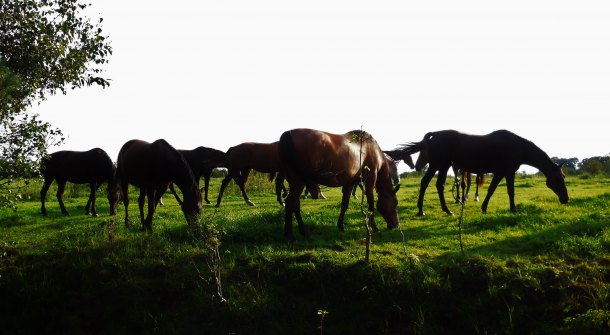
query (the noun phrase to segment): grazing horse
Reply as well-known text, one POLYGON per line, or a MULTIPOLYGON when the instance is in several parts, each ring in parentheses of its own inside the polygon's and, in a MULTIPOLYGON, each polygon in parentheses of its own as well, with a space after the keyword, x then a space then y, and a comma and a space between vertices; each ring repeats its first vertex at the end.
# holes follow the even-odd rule
POLYGON ((270 180, 277 174, 275 178, 276 186, 276 196, 279 204, 283 206, 283 200, 281 194, 281 189, 283 185, 284 176, 280 171, 280 161, 278 151, 278 142, 270 143, 262 143, 246 142, 230 148, 226 153, 224 157, 224 165, 228 170, 227 175, 222 181, 217 201, 216 207, 220 207, 223 193, 229 182, 233 179, 239 187, 246 203, 251 206, 255 205, 249 198, 245 189, 245 185, 252 169, 264 173, 270 173, 270 180))
MULTIPOLYGON (((188 163, 193 173, 198 185, 199 185, 199 181, 202 176, 204 177, 204 185, 203 189, 204 193, 204 199, 207 204, 211 203, 208 198, 209 182, 213 169, 220 167, 224 167, 224 158, 225 152, 211 148, 200 146, 192 150, 178 150, 184 157, 188 163)), ((182 205, 182 201, 178 196, 172 184, 168 187, 175 197, 178 203, 182 205)))
POLYGON ((176 184, 180 189, 184 197, 181 208, 189 224, 196 220, 201 211, 202 203, 201 193, 189 164, 181 154, 162 138, 152 143, 139 140, 130 140, 123 145, 118 155, 117 164, 116 182, 121 188, 125 210, 125 224, 128 225, 128 185, 131 184, 141 189, 138 201, 140 212, 140 218, 144 229, 152 232, 152 218, 159 200, 162 195, 167 189, 170 183, 176 184), (143 209, 145 196, 148 198, 148 215, 144 218, 143 209))
MULTIPOLYGON (((284 235, 290 240, 294 240, 292 228, 292 214, 296 217, 301 234, 308 237, 308 231, 303 223, 300 210, 300 194, 306 186, 317 184, 333 187, 342 186, 342 197, 341 210, 337 224, 340 231, 344 229, 344 215, 348 206, 350 195, 354 186, 363 178, 369 212, 374 213, 374 188, 378 194, 377 207, 390 229, 399 226, 396 193, 400 185, 393 188, 390 173, 395 162, 387 158, 371 135, 360 130, 352 131, 342 135, 329 133, 311 129, 293 129, 282 134, 279 143, 279 149, 282 167, 289 184, 289 191, 286 202, 284 235)), ((369 218, 369 223, 373 230, 377 230, 373 214, 369 218)))
MULTIPOLYGON (((452 165, 452 167, 454 174, 454 185, 458 185, 457 193, 459 197, 461 187, 461 201, 464 202, 468 200, 469 196, 469 191, 471 186, 472 180, 472 173, 459 169, 452 165), (461 176, 461 182, 458 180, 461 176)), ((429 155, 426 149, 420 151, 418 158, 415 164, 416 171, 420 171, 428 164, 429 160, 429 155)), ((476 189, 475 194, 475 201, 478 202, 479 200, 479 189, 484 183, 484 174, 477 174, 475 178, 476 189)), ((459 202, 459 198, 455 199, 457 204, 459 202)))
POLYGON ((436 184, 441 206, 444 212, 453 215, 446 205, 444 195, 444 185, 449 167, 453 164, 456 168, 478 174, 492 173, 493 177, 481 208, 483 213, 486 213, 489 201, 500 181, 505 177, 510 204, 510 212, 516 212, 514 200, 514 184, 515 174, 521 164, 527 164, 539 169, 546 177, 546 184, 558 197, 562 204, 568 203, 569 198, 561 166, 554 163, 547 154, 533 143, 507 130, 498 130, 486 135, 471 135, 452 130, 439 131, 427 133, 422 141, 404 145, 400 150, 407 154, 426 151, 429 156, 429 167, 422 179, 418 202, 418 216, 424 215, 423 208, 423 201, 426 188, 436 172, 439 172, 436 184))
POLYGON ((47 211, 45 207, 46 194, 53 181, 56 179, 58 184, 57 197, 62 213, 67 216, 69 214, 64 205, 63 200, 63 195, 67 181, 74 183, 79 184, 89 183, 90 187, 90 195, 87 203, 85 209, 86 214, 97 216, 96 205, 96 192, 102 183, 108 182, 108 198, 110 206, 110 215, 116 214, 116 209, 118 201, 118 197, 115 192, 110 192, 113 181, 115 168, 113 162, 105 151, 99 148, 95 148, 88 151, 59 151, 51 154, 42 160, 41 171, 44 179, 44 183, 40 192, 41 202, 41 211, 43 215, 47 215, 47 211))

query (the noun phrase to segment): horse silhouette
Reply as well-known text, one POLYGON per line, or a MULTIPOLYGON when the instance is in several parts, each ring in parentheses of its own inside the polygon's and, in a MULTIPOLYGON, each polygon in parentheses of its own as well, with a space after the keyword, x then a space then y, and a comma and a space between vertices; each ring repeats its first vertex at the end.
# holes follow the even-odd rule
POLYGON ((427 133, 422 141, 404 145, 400 150, 407 154, 412 154, 426 149, 429 156, 429 168, 421 180, 421 185, 418 200, 418 216, 424 215, 423 202, 425 191, 434 174, 438 171, 438 175, 436 185, 442 210, 448 214, 453 214, 447 207, 444 196, 444 186, 448 169, 452 165, 459 169, 477 174, 492 173, 493 177, 486 196, 481 206, 482 212, 486 213, 489 201, 500 181, 505 177, 510 204, 510 212, 516 212, 514 200, 514 184, 515 174, 521 164, 526 164, 539 169, 546 176, 546 184, 558 197, 562 204, 568 203, 569 198, 561 166, 554 163, 547 154, 532 142, 506 130, 498 130, 486 135, 471 135, 452 130, 444 130, 427 133))
POLYGON ((224 191, 230 181, 234 180, 240 189, 245 202, 251 206, 255 205, 249 198, 245 189, 245 185, 252 170, 270 174, 269 180, 275 179, 276 187, 276 197, 279 204, 283 205, 282 191, 284 177, 280 167, 280 160, 278 150, 278 142, 268 143, 245 142, 230 148, 226 153, 224 157, 224 166, 228 169, 227 174, 222 182, 217 200, 216 207, 220 207, 220 205, 224 191))
POLYGON ((112 161, 106 152, 99 148, 95 148, 88 151, 59 151, 51 154, 42 160, 41 167, 41 173, 44 179, 44 183, 40 192, 41 202, 41 214, 47 215, 45 204, 47 191, 54 180, 57 180, 58 188, 56 195, 60 206, 61 212, 66 216, 70 214, 66 209, 63 200, 63 195, 67 181, 74 183, 79 184, 89 183, 90 187, 90 194, 85 209, 86 214, 97 216, 96 203, 96 194, 97 190, 104 182, 108 183, 108 199, 110 206, 110 216, 115 214, 118 201, 118 197, 115 193, 110 191, 113 183, 115 167, 112 161))
POLYGON ((159 139, 152 143, 139 140, 130 140, 123 145, 118 155, 116 177, 116 182, 122 192, 125 209, 125 224, 128 225, 128 207, 129 203, 128 190, 128 185, 132 184, 140 189, 140 194, 138 200, 141 222, 145 230, 152 231, 152 221, 155 210, 160 198, 172 182, 179 187, 184 197, 181 208, 189 224, 196 220, 201 211, 202 203, 201 193, 190 166, 182 155, 165 140, 159 139), (148 198, 148 212, 145 219, 143 209, 145 198, 148 198))

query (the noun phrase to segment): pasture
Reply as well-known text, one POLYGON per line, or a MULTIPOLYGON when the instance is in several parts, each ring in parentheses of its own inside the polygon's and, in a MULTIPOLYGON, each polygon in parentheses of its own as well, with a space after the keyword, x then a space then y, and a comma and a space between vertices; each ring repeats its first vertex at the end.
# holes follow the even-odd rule
MULTIPOLYGON (((569 205, 561 205, 541 175, 517 175, 515 182, 516 214, 510 213, 505 183, 501 182, 490 202, 487 214, 481 214, 480 202, 466 202, 463 227, 464 257, 459 250, 457 216, 448 216, 441 210, 434 186, 428 189, 424 203, 425 217, 416 217, 420 174, 403 177, 398 195, 401 228, 389 231, 379 213, 375 215, 380 232, 373 235, 370 263, 363 262, 365 230, 358 200, 350 200, 344 233, 339 232, 336 225, 341 199, 340 189, 322 188, 328 200, 301 200, 303 219, 312 230, 309 240, 295 232, 297 243, 288 243, 283 233, 283 209, 276 202, 273 185, 265 175, 254 174, 247 187, 255 207, 247 206, 234 183, 229 184, 220 209, 205 205, 200 225, 220 232, 220 263, 211 262, 210 248, 216 241, 204 240, 198 229, 188 226, 172 194, 166 194, 155 215, 152 233, 142 232, 138 216, 136 194, 131 185, 130 227, 123 225, 123 204, 118 205, 118 214, 110 218, 103 185, 98 196, 98 218, 84 215, 88 188, 69 184, 63 201, 71 215, 64 218, 55 199, 56 183, 51 186, 46 204, 48 217, 40 216, 40 181, 32 181, 17 211, 0 208, 0 333, 123 334, 430 334, 480 333, 597 334, 610 331, 610 178, 595 176, 568 176, 566 182, 570 197, 569 205), (211 265, 218 264, 223 301, 211 265)), ((452 179, 448 178, 446 193, 449 208, 456 214, 460 211, 450 196, 452 179)), ((212 178, 210 198, 214 203, 222 178, 212 178)), ((479 191, 485 196, 488 183, 479 191)))

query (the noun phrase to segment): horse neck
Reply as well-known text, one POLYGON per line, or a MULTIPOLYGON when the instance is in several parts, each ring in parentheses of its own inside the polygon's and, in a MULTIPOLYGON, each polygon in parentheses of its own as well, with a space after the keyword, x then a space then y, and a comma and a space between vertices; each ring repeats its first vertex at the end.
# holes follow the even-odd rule
POLYGON ((390 169, 387 162, 384 161, 378 172, 377 176, 377 180, 375 186, 375 188, 378 194, 384 193, 392 191, 392 185, 390 173, 390 169))
POLYGON ((526 143, 526 151, 524 163, 532 166, 540 170, 543 174, 547 175, 555 164, 545 152, 533 143, 528 141, 526 143))
POLYGON ((185 197, 195 197, 195 193, 197 188, 197 184, 194 177, 193 173, 191 169, 182 156, 178 156, 176 162, 175 167, 173 171, 172 181, 178 186, 183 193, 185 197))

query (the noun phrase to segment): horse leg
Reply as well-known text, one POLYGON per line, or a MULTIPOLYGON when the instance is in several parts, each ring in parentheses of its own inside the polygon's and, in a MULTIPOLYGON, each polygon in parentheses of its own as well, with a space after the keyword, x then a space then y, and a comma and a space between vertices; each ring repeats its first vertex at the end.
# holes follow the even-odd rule
MULTIPOLYGON (((293 233, 292 220, 292 216, 294 212, 296 217, 296 209, 300 204, 299 197, 304 188, 304 183, 298 181, 289 182, 289 192, 286 198, 285 203, 286 206, 285 211, 285 218, 284 235, 291 241, 295 240, 293 233)), ((302 222, 298 224, 301 226, 302 222)), ((300 210, 299 212, 299 218, 300 216, 300 210)), ((299 219, 297 216, 297 222, 299 219)))
POLYGON ((460 192, 461 187, 461 183, 460 182, 457 174, 455 174, 452 189, 452 194, 455 189, 457 185, 457 191, 456 191, 458 196, 456 197, 455 202, 456 204, 459 203, 459 198, 461 191, 460 192))
POLYGON ((56 194, 58 201, 59 202, 61 211, 63 215, 68 216, 70 215, 66 209, 63 202, 63 195, 65 190, 66 182, 65 180, 59 181, 58 179, 58 189, 56 194))
MULTIPOLYGON (((173 183, 170 183, 169 186, 169 188, 171 192, 174 196, 179 205, 182 205, 183 202, 182 201, 179 197, 176 191, 173 183)), ((162 197, 162 192, 159 196, 159 199, 163 198, 162 197)))
POLYGON ((499 174, 494 174, 491 182, 490 183, 487 194, 482 204, 481 208, 483 213, 487 212, 488 203, 496 188, 504 176, 499 174))
POLYGON ((255 205, 249 198, 246 192, 245 187, 245 183, 247 182, 251 169, 246 169, 241 171, 240 175, 235 177, 234 179, 238 185, 241 191, 243 197, 247 205, 251 206, 255 206, 255 205))
POLYGON ((54 179, 50 178, 45 178, 42 188, 40 192, 41 204, 41 211, 42 215, 46 216, 47 215, 47 211, 45 206, 46 196, 48 190, 54 179))
POLYGON ((207 204, 211 204, 211 203, 208 198, 208 193, 209 185, 211 174, 211 172, 203 175, 204 179, 204 199, 206 203, 207 204))
POLYGON ((471 173, 469 172, 465 172, 466 181, 465 183, 463 179, 462 182, 462 187, 463 191, 462 196, 462 201, 465 202, 468 200, 469 196, 469 192, 471 185, 471 173), (464 192, 465 189, 465 194, 464 192))
POLYGON ((123 198, 123 202, 125 209, 125 217, 124 221, 126 227, 129 225, 128 214, 129 197, 128 192, 128 183, 126 182, 121 181, 120 183, 121 191, 123 198))
POLYGON ((215 207, 219 209, 220 205, 223 193, 228 184, 231 180, 233 178, 231 172, 233 171, 229 171, 229 172, 225 178, 223 180, 220 187, 219 194, 217 199, 217 203, 215 207))
POLYGON ((138 198, 138 202, 139 210, 140 214, 141 224, 144 225, 144 203, 146 195, 146 190, 145 190, 142 188, 140 188, 140 193, 138 198))
POLYGON ((415 216, 424 216, 425 214, 423 210, 423 203, 425 192, 431 180, 434 176, 436 169, 429 168, 426 172, 424 176, 422 178, 420 184, 420 190, 418 198, 417 207, 418 205, 418 212, 415 216))
POLYGON ((280 172, 275 179, 275 187, 276 199, 280 206, 285 206, 282 195, 282 190, 284 187, 283 182, 284 184, 284 178, 283 176, 280 172))
POLYGON ((367 202, 369 219, 368 224, 372 231, 373 232, 378 232, 378 229, 376 225, 374 215, 375 211, 374 204, 375 206, 374 197, 374 186, 376 183, 376 179, 377 179, 376 175, 372 175, 365 179, 365 194, 367 202))
POLYGON ((85 208, 85 213, 86 215, 90 215, 91 214, 90 209, 92 201, 92 196, 95 185, 95 183, 90 183, 90 194, 87 202, 85 208))
POLYGON ((100 184, 95 182, 91 182, 93 183, 90 183, 90 195, 89 199, 85 208, 86 214, 90 214, 95 217, 98 217, 95 204, 96 202, 96 194, 98 187, 99 189, 100 184))
POLYGON ((480 179, 482 179, 482 175, 478 174, 475 179, 475 184, 476 182, 475 189, 475 202, 479 202, 479 185, 481 184, 480 179))
MULTIPOLYGON (((148 232, 152 232, 152 220, 156 207, 157 201, 154 188, 150 187, 145 193, 141 191, 140 199, 141 197, 142 199, 145 194, 147 198, 148 206, 148 212, 145 220, 143 220, 143 229, 148 232)), ((142 214, 142 205, 140 208, 142 214)), ((143 206, 143 200, 141 202, 143 206)))
POLYGON ((301 234, 302 235, 307 238, 310 234, 309 229, 305 226, 301 215, 300 203, 300 199, 299 197, 295 198, 297 199, 295 208, 294 213, 298 224, 299 230, 301 234))
POLYGON ((453 213, 447 207, 444 195, 444 191, 445 183, 447 175, 448 168, 444 168, 439 170, 439 174, 437 178, 436 186, 442 210, 447 214, 449 215, 453 215, 453 213))
POLYGON ((514 200, 514 187, 515 173, 513 172, 506 175, 506 183, 510 206, 510 210, 513 214, 517 212, 514 200))
POLYGON ((344 230, 344 216, 349 204, 350 194, 351 193, 352 193, 356 186, 354 185, 345 185, 342 189, 342 195, 341 208, 337 224, 339 231, 343 232, 344 230))

